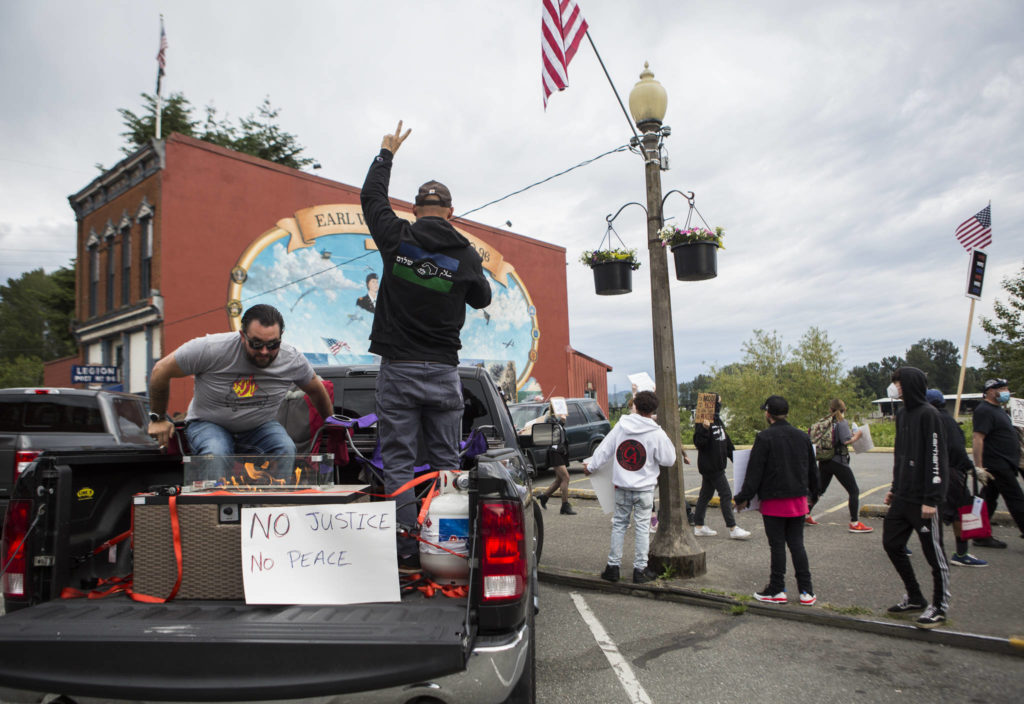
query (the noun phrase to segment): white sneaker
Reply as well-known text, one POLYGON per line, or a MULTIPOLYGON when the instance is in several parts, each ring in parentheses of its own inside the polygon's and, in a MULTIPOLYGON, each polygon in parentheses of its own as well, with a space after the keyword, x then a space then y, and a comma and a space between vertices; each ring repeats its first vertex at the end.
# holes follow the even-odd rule
POLYGON ((744 529, 737 525, 730 530, 730 538, 735 539, 746 539, 751 536, 751 532, 744 529))
POLYGON ((716 536, 718 532, 706 526, 695 526, 694 531, 694 536, 716 536))

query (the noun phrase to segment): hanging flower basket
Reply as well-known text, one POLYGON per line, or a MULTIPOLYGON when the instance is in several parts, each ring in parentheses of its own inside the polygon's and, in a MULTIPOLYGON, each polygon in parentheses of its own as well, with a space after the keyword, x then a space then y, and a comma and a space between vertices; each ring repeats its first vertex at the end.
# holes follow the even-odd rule
POLYGON ((617 250, 601 250, 585 251, 581 257, 581 262, 593 269, 594 274, 595 290, 598 295, 618 295, 632 292, 632 272, 639 268, 640 264, 636 257, 635 250, 619 249, 617 250))
POLYGON ((723 248, 722 241, 724 230, 718 226, 712 231, 706 228, 689 228, 683 229, 673 226, 666 226, 658 232, 664 246, 670 246, 673 253, 677 280, 686 281, 699 281, 717 277, 717 249, 723 248))

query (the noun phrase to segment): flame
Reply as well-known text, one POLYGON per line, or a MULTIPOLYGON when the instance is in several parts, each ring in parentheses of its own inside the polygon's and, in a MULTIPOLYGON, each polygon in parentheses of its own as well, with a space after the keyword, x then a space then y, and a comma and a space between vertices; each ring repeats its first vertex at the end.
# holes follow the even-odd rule
POLYGON ((249 378, 237 380, 233 383, 232 388, 238 398, 248 398, 252 397, 257 389, 257 387, 254 381, 254 378, 251 374, 249 378))

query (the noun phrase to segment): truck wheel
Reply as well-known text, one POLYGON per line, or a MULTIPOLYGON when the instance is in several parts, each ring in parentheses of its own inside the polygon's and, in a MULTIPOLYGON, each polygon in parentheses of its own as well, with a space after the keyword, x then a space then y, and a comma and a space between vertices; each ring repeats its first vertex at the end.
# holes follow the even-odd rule
POLYGON ((542 513, 539 503, 536 498, 532 501, 535 524, 535 541, 536 545, 535 549, 536 561, 539 564, 542 552, 544 540, 544 527, 542 513))
POLYGON ((532 606, 527 609, 527 625, 529 632, 529 640, 527 653, 523 671, 513 690, 505 701, 505 704, 536 704, 536 655, 535 632, 535 615, 532 606))

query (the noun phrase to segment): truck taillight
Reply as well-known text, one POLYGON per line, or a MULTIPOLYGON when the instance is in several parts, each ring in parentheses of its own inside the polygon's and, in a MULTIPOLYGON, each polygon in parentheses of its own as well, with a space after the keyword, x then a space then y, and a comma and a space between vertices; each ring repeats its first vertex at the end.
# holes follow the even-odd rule
POLYGON ((16 481, 21 474, 28 466, 33 461, 41 454, 39 451, 27 450, 29 451, 15 451, 15 457, 13 481, 16 481))
POLYGON ((24 544, 30 524, 29 518, 32 501, 24 500, 14 500, 9 503, 4 523, 3 539, 0 543, 0 554, 3 560, 2 590, 5 597, 23 597, 25 593, 25 581, 26 565, 24 544))
POLYGON ((516 600, 522 597, 526 589, 527 567, 523 508, 521 504, 512 502, 481 502, 480 523, 482 548, 481 571, 483 578, 483 602, 488 603, 497 603, 516 600))

